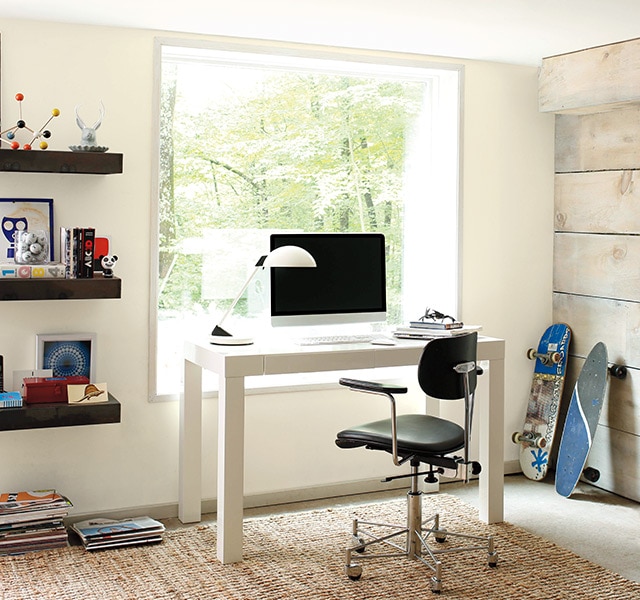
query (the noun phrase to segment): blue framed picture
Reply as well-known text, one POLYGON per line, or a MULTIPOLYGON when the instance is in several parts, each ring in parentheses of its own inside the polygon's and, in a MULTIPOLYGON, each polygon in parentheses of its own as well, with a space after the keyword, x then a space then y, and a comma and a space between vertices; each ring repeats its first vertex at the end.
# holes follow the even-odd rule
POLYGON ((86 376, 91 382, 95 382, 95 334, 90 333, 82 334, 37 334, 36 339, 37 352, 36 357, 36 369, 52 369, 54 377, 86 376))
POLYGON ((47 232, 49 239, 50 261, 54 261, 54 240, 53 199, 13 198, 0 198, 0 226, 1 230, 0 241, 0 262, 14 261, 14 239, 16 233, 26 230, 43 230, 47 232))

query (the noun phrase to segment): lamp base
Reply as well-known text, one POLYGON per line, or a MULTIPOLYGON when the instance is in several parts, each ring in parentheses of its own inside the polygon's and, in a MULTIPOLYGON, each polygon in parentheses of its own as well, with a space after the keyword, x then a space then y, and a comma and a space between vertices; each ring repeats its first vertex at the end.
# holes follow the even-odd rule
POLYGON ((221 345, 233 346, 244 345, 250 345, 254 343, 253 338, 241 338, 230 336, 210 335, 210 344, 221 345))
POLYGON ((235 337, 218 325, 216 325, 213 330, 210 336, 210 344, 235 346, 242 345, 249 345, 253 344, 253 338, 243 338, 235 337))

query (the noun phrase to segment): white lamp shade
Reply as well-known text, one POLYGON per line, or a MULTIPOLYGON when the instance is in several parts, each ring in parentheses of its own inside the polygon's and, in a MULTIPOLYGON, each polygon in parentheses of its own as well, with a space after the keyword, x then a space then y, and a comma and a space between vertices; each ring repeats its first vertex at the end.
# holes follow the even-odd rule
POLYGON ((316 267, 316 262, 310 253, 298 246, 289 245, 287 246, 282 246, 273 250, 264 260, 263 267, 316 267))

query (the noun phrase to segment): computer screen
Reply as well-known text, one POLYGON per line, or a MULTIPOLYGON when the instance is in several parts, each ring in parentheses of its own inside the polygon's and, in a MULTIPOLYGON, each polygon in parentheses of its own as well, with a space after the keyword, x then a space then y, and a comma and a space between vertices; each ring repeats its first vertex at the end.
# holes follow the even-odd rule
POLYGON ((315 258, 317 268, 270 268, 271 320, 273 326, 304 326, 385 321, 386 317, 386 293, 385 240, 382 233, 275 233, 270 236, 270 250, 286 245, 295 245, 305 249, 315 258))

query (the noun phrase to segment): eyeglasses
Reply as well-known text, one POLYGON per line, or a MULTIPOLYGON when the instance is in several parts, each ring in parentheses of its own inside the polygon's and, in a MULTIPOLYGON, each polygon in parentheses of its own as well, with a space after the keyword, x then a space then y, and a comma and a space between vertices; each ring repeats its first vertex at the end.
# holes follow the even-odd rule
POLYGON ((444 322, 445 320, 449 320, 454 323, 456 320, 454 317, 450 316, 431 308, 426 308, 424 315, 419 318, 420 321, 437 321, 444 322))

